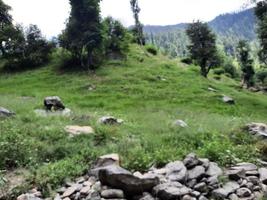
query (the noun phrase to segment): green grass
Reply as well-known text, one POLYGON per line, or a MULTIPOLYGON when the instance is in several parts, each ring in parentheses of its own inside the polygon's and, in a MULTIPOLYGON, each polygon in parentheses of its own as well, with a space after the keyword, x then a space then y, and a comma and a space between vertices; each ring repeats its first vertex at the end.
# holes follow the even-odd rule
POLYGON ((239 88, 239 83, 231 79, 224 77, 219 81, 212 79, 212 74, 209 79, 201 78, 198 67, 185 65, 175 60, 170 60, 160 55, 153 56, 137 46, 132 46, 128 61, 110 61, 106 63, 94 74, 82 73, 63 73, 58 70, 59 58, 54 58, 49 65, 39 69, 15 74, 0 74, 0 105, 16 112, 16 117, 0 121, 0 170, 15 167, 23 167, 29 169, 32 174, 29 181, 45 189, 54 188, 67 178, 71 178, 79 175, 86 171, 97 156, 109 153, 119 153, 122 158, 122 165, 131 170, 144 170, 154 164, 162 165, 172 160, 179 159, 191 152, 195 152, 199 155, 225 165, 240 161, 254 161, 261 155, 256 147, 256 142, 241 129, 245 124, 252 121, 267 122, 267 105, 266 96, 262 94, 256 94, 239 88), (34 115, 34 109, 41 108, 44 96, 59 95, 67 107, 73 110, 72 117, 58 117, 44 118, 34 115), (69 138, 64 131, 65 125, 90 125, 96 129, 95 135, 69 138), (111 115, 126 120, 122 126, 103 126, 97 123, 98 118, 104 115, 111 115), (225 104, 221 101, 221 94, 232 96, 236 101, 236 105, 232 106, 225 104), (174 127, 173 122, 177 119, 182 119, 188 123, 188 128, 174 127), (208 87, 217 88, 217 93, 209 92, 208 87), (87 90, 90 85, 96 86, 96 90, 92 91, 87 90), (166 81, 159 80, 158 76, 166 79, 166 81))

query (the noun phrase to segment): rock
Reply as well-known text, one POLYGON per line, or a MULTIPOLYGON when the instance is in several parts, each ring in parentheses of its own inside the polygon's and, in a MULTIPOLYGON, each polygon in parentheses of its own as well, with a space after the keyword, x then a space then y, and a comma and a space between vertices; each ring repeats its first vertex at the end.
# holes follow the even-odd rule
POLYGON ((200 196, 198 200, 209 200, 204 196, 200 196))
POLYGON ((251 124, 247 124, 246 127, 248 130, 250 134, 260 136, 265 138, 266 136, 267 138, 267 125, 263 123, 249 123, 251 124))
POLYGON ((207 187, 206 183, 202 182, 200 183, 198 183, 198 184, 194 186, 194 190, 204 193, 207 192, 207 187))
POLYGON ((77 184, 74 184, 74 185, 68 188, 67 189, 63 194, 62 196, 63 198, 68 197, 75 193, 81 186, 77 184))
POLYGON ((59 194, 57 194, 54 199, 55 200, 62 200, 59 194))
POLYGON ((236 192, 237 196, 242 198, 246 197, 250 197, 251 195, 251 191, 249 189, 245 188, 239 188, 236 192))
POLYGON ((15 113, 6 109, 7 108, 0 107, 0 118, 9 117, 13 116, 14 114, 15 116, 15 113))
POLYGON ((101 168, 106 167, 110 165, 115 165, 119 166, 120 164, 120 160, 119 155, 114 153, 115 154, 110 154, 99 157, 96 162, 94 166, 94 169, 91 170, 91 173, 95 175, 97 177, 98 177, 98 173, 100 169, 101 168))
POLYGON ((256 165, 251 163, 240 163, 238 164, 233 167, 230 168, 233 170, 238 170, 242 169, 246 172, 251 171, 257 171, 257 169, 258 169, 256 165))
POLYGON ((259 171, 260 177, 260 181, 264 184, 266 185, 267 183, 267 169, 265 168, 260 168, 259 171))
POLYGON ((213 92, 217 92, 217 90, 213 89, 215 88, 209 87, 208 86, 208 91, 213 92))
POLYGON ((143 193, 143 195, 136 199, 141 200, 155 200, 155 198, 149 193, 143 193))
POLYGON ((101 197, 108 199, 120 199, 124 198, 124 194, 122 190, 114 189, 107 189, 109 190, 105 190, 101 192, 101 197))
POLYGON ((191 153, 192 154, 187 155, 183 162, 186 167, 186 168, 190 169, 193 168, 198 165, 202 163, 201 162, 197 157, 195 154, 191 153))
POLYGON ((216 176, 212 176, 214 177, 209 177, 207 180, 207 184, 211 186, 216 185, 219 183, 218 177, 216 176))
POLYGON ((196 166, 196 167, 190 170, 188 170, 188 180, 197 179, 198 179, 202 178, 205 174, 205 168, 202 166, 196 166))
POLYGON ((71 136, 75 136, 83 134, 92 134, 94 133, 94 129, 92 127, 88 126, 66 126, 65 129, 65 131, 71 135, 71 136))
POLYGON ((165 169, 167 169, 167 173, 166 175, 169 180, 173 181, 184 182, 186 178, 187 172, 187 170, 183 163, 184 162, 179 161, 175 161, 170 163, 165 166, 165 169))
POLYGON ((101 124, 110 125, 122 124, 124 121, 122 119, 118 119, 112 116, 105 116, 101 118, 100 117, 99 121, 101 124))
POLYGON ((222 175, 223 173, 222 169, 219 167, 217 163, 211 162, 206 173, 208 176, 213 177, 218 177, 222 175))
POLYGON ((88 195, 90 192, 91 186, 84 186, 80 191, 81 194, 88 195))
POLYGON ((226 175, 228 175, 229 179, 232 180, 237 181, 242 178, 245 178, 246 174, 245 176, 245 170, 243 169, 232 169, 227 171, 226 170, 226 175))
POLYGON ((238 188, 239 190, 239 184, 235 182, 230 182, 226 183, 223 187, 224 188, 220 188, 213 191, 212 194, 213 195, 215 199, 226 199, 230 194, 235 192, 238 188))
POLYGON ((161 199, 168 200, 179 199, 185 195, 190 194, 191 190, 191 189, 184 186, 178 182, 170 182, 168 183, 160 184, 153 188, 153 194, 161 199))
POLYGON ((24 194, 20 195, 18 198, 17 196, 17 200, 43 200, 41 199, 40 198, 35 196, 32 194, 24 194))
POLYGON ((37 116, 43 117, 56 116, 60 116, 69 117, 71 114, 72 113, 70 109, 66 108, 63 110, 58 110, 51 112, 53 111, 50 111, 42 109, 37 109, 34 111, 37 116))
POLYGON ((231 194, 229 197, 230 200, 239 200, 239 197, 235 194, 231 194))
POLYGON ((202 164, 201 164, 207 171, 210 165, 210 161, 207 159, 199 159, 202 164))
POLYGON ((184 195, 186 196, 183 196, 182 200, 197 200, 197 199, 189 195, 184 195))
POLYGON ((235 100, 233 98, 223 95, 223 99, 222 97, 223 102, 228 104, 233 105, 235 104, 235 100))
POLYGON ((184 128, 188 127, 188 124, 182 120, 176 120, 174 123, 175 126, 178 126, 184 128))
POLYGON ((51 97, 46 97, 44 100, 44 105, 46 109, 46 110, 50 111, 55 110, 55 111, 58 110, 64 110, 65 108, 65 107, 60 98, 61 97, 55 96, 49 96, 51 97))
POLYGON ((107 185, 113 188, 120 189, 121 189, 127 194, 135 194, 133 195, 141 194, 144 192, 149 191, 155 186, 159 184, 159 180, 157 177, 151 178, 142 178, 142 179, 132 175, 130 172, 118 166, 114 165, 111 165, 104 168, 100 169, 99 174, 99 179, 103 185, 107 185))
POLYGON ((253 183, 253 185, 259 185, 259 178, 255 176, 248 176, 247 179, 249 182, 253 183))

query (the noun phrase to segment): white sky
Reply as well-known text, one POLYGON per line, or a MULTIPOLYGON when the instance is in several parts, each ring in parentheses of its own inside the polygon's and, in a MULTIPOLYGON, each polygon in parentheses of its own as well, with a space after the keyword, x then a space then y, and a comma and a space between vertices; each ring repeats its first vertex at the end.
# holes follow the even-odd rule
MULTIPOLYGON (((140 18, 143 24, 158 25, 163 25, 176 24, 182 22, 190 22, 199 19, 203 21, 208 21, 220 14, 239 10, 246 1, 247 0, 139 0, 139 3, 142 10, 140 16, 140 18)), ((59 34, 65 27, 64 23, 68 17, 70 8, 69 7, 69 0, 4 0, 4 2, 13 8, 11 15, 12 14, 15 21, 24 25, 33 24, 37 24, 45 35, 49 37, 59 34)), ((129 0, 102 0, 101 6, 102 16, 110 15, 120 20, 126 26, 133 24, 132 14, 130 10, 129 0)))

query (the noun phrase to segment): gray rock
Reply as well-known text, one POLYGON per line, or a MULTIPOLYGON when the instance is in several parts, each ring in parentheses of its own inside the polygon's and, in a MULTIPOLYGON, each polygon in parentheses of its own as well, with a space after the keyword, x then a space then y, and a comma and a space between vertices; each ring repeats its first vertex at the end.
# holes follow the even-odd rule
POLYGON ((17 200, 43 200, 41 199, 40 198, 35 196, 36 195, 30 194, 24 194, 20 195, 18 198, 17 196, 17 200))
POLYGON ((120 158, 118 154, 107 154, 109 155, 105 155, 98 158, 94 167, 94 168, 105 167, 111 165, 118 165, 119 167, 120 163, 120 158))
POLYGON ((247 180, 255 185, 259 185, 259 178, 255 176, 249 176, 248 175, 247 180))
POLYGON ((265 168, 260 168, 259 171, 260 177, 260 181, 264 184, 266 185, 267 183, 267 169, 265 168))
POLYGON ((155 198, 149 193, 142 193, 144 194, 136 199, 138 200, 155 200, 155 198))
POLYGON ((208 169, 210 165, 210 161, 207 159, 199 159, 202 164, 203 167, 207 170, 208 169))
POLYGON ((101 197, 109 199, 120 199, 124 198, 124 192, 122 190, 114 189, 106 189, 108 190, 103 190, 101 193, 101 197))
POLYGON ((75 184, 71 186, 72 187, 67 188, 65 192, 64 192, 62 196, 63 198, 71 196, 73 194, 78 191, 82 188, 82 186, 78 184, 75 184))
POLYGON ((220 188, 213 191, 212 194, 213 195, 215 199, 223 199, 227 198, 230 194, 235 192, 240 187, 238 183, 234 182, 230 182, 226 183, 223 187, 224 188, 220 188))
POLYGON ((65 107, 61 99, 59 98, 61 97, 55 96, 51 96, 49 97, 45 97, 44 101, 44 105, 46 109, 46 110, 50 111, 55 110, 64 110, 65 108, 65 107))
POLYGON ((196 167, 190 170, 188 170, 188 180, 197 179, 198 179, 202 178, 205 174, 205 168, 202 166, 196 166, 196 167))
POLYGON ((57 110, 52 112, 52 111, 42 109, 38 109, 34 110, 35 114, 38 116, 43 117, 58 116, 69 117, 71 114, 72 113, 70 109, 66 108, 63 110, 57 110))
POLYGON ((159 180, 157 177, 151 178, 142 178, 142 179, 132 175, 130 172, 118 166, 114 165, 111 165, 104 168, 100 169, 99 174, 99 179, 103 185, 107 185, 113 188, 120 189, 122 189, 125 193, 131 195, 131 194, 138 195, 136 194, 141 194, 144 192, 149 191, 155 186, 159 184, 159 180))
POLYGON ((62 200, 59 194, 57 194, 54 199, 55 200, 62 200))
POLYGON ((203 193, 207 192, 207 188, 208 190, 206 183, 202 182, 200 183, 198 183, 198 184, 194 186, 194 190, 198 191, 202 193, 203 193))
POLYGON ((91 191, 89 195, 84 199, 87 200, 101 200, 101 196, 100 196, 99 192, 95 191, 91 191))
POLYGON ((217 163, 211 162, 207 171, 206 174, 211 177, 218 177, 222 175, 223 173, 222 169, 219 167, 217 163))
POLYGON ((112 116, 105 116, 103 117, 102 117, 99 119, 99 123, 107 125, 111 125, 122 124, 123 122, 123 120, 122 119, 118 119, 112 116))
POLYGON ((230 200, 239 200, 240 198, 235 194, 231 194, 229 197, 230 200))
POLYGON ((178 126, 184 128, 188 127, 188 124, 182 120, 176 120, 174 123, 175 126, 178 126))
POLYGON ((223 94, 223 99, 222 97, 223 102, 228 104, 233 105, 235 104, 235 100, 232 98, 228 96, 224 95, 223 94))
POLYGON ((189 169, 191 169, 198 165, 202 164, 200 160, 198 158, 194 153, 190 153, 192 154, 187 155, 183 162, 185 166, 189 169))
POLYGON ((174 162, 172 162, 166 165, 165 168, 167 169, 167 173, 166 176, 167 176, 169 180, 173 181, 184 182, 186 178, 187 172, 187 170, 183 163, 184 162, 178 161, 174 162))
POLYGON ((204 196, 200 196, 198 200, 207 200, 209 199, 204 196))
POLYGON ((232 180, 237 181, 241 179, 241 178, 245 178, 246 174, 245 176, 245 170, 243 169, 233 169, 226 171, 226 175, 228 175, 229 179, 232 180))
POLYGON ((0 118, 9 117, 13 116, 14 114, 15 116, 15 113, 6 109, 7 108, 0 107, 0 118))
POLYGON ((182 200, 197 200, 197 199, 189 195, 184 195, 186 196, 183 196, 182 200))
POLYGON ((170 182, 168 183, 160 184, 153 188, 153 194, 161 199, 168 200, 179 199, 185 195, 190 194, 191 190, 191 189, 184 186, 178 182, 170 182))
POLYGON ((266 136, 267 138, 267 125, 263 123, 249 123, 251 124, 247 124, 246 127, 248 130, 250 134, 260 136, 265 138, 266 136))
POLYGON ((256 165, 251 163, 240 163, 235 166, 230 168, 233 170, 240 170, 242 169, 246 172, 253 171, 257 171, 257 169, 258 169, 256 165))
POLYGON ((247 188, 239 188, 236 192, 237 196, 242 198, 246 197, 250 197, 251 195, 251 191, 247 188))
POLYGON ((207 180, 207 184, 211 186, 215 185, 219 183, 219 181, 217 177, 218 176, 212 176, 214 177, 209 177, 207 180))

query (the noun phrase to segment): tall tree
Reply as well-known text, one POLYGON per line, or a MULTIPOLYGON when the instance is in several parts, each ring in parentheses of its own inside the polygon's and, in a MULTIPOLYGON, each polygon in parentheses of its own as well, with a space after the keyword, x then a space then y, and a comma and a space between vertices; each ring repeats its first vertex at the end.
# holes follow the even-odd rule
POLYGON ((242 73, 242 86, 244 86, 244 85, 248 88, 252 86, 253 86, 253 78, 255 74, 255 72, 253 66, 253 61, 250 57, 250 48, 248 42, 244 40, 241 40, 238 45, 237 47, 238 55, 238 59, 241 67, 242 73))
POLYGON ((100 17, 100 0, 70 0, 71 10, 70 16, 67 25, 66 29, 63 34, 61 43, 65 48, 69 50, 76 59, 79 60, 81 66, 89 69, 94 67, 94 61, 93 63, 94 55, 95 51, 101 46, 102 42, 101 26, 100 17))
POLYGON ((255 15, 257 16, 258 20, 258 29, 257 31, 260 42, 261 48, 259 52, 259 57, 261 61, 267 65, 267 1, 265 0, 257 3, 257 5, 255 9, 255 15))
POLYGON ((210 70, 214 65, 214 60, 215 60, 217 56, 216 41, 216 37, 209 28, 207 23, 203 23, 199 21, 193 23, 188 26, 186 32, 189 38, 191 43, 188 47, 188 50, 192 59, 200 66, 201 70, 201 75, 205 77, 207 77, 208 74, 210 70))
POLYGON ((130 0, 131 7, 135 21, 135 26, 133 30, 135 38, 136 38, 137 43, 141 45, 145 45, 145 39, 143 31, 143 26, 139 19, 139 14, 141 10, 138 3, 138 0, 130 0))

